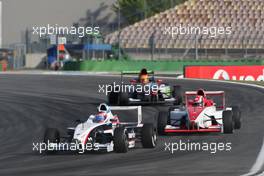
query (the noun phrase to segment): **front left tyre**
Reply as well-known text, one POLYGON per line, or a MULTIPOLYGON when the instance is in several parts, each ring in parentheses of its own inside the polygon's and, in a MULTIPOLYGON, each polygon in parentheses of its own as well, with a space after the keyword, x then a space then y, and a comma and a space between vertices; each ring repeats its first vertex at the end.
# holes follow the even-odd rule
POLYGON ((108 96, 108 102, 110 105, 114 105, 125 106, 129 104, 129 97, 128 93, 124 92, 117 92, 119 93, 114 92, 110 92, 108 96))
POLYGON ((157 124, 157 130, 159 135, 165 135, 165 128, 168 122, 168 113, 166 111, 163 111, 159 112, 157 124))
POLYGON ((118 93, 112 92, 110 92, 108 96, 108 101, 109 105, 118 105, 118 93))
POLYGON ((119 106, 125 106, 129 104, 129 97, 128 93, 124 92, 119 92, 118 95, 118 102, 119 106))
POLYGON ((145 148, 155 148, 157 140, 157 136, 156 131, 152 124, 144 124, 142 128, 142 133, 141 131, 142 135, 141 133, 142 140, 141 138, 142 146, 145 148))
POLYGON ((110 92, 108 95, 108 101, 109 105, 118 105, 118 92, 117 92, 113 90, 112 91, 112 87, 114 87, 112 84, 110 87, 106 87, 109 89, 106 91, 110 92))
POLYGON ((114 144, 114 151, 118 153, 124 153, 128 152, 128 140, 127 136, 125 132, 125 129, 121 127, 119 127, 115 129, 114 134, 113 142, 114 144))
POLYGON ((232 111, 228 111, 230 110, 227 111, 223 111, 223 119, 222 117, 223 123, 223 132, 227 134, 229 134, 233 133, 233 124, 232 111))
POLYGON ((176 86, 173 86, 172 93, 172 97, 176 99, 175 100, 174 105, 179 105, 183 103, 183 94, 182 87, 178 85, 174 85, 176 86))
POLYGON ((234 106, 232 107, 232 111, 233 117, 232 115, 234 125, 234 129, 240 129, 241 127, 241 112, 239 108, 240 107, 234 106))

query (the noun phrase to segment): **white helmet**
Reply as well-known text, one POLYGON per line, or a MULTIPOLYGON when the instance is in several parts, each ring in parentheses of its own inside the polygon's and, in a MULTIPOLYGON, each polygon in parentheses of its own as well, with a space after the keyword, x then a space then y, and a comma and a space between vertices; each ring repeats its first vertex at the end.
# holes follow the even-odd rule
POLYGON ((103 103, 101 103, 98 107, 98 112, 102 112, 106 113, 110 112, 110 108, 107 104, 103 103))

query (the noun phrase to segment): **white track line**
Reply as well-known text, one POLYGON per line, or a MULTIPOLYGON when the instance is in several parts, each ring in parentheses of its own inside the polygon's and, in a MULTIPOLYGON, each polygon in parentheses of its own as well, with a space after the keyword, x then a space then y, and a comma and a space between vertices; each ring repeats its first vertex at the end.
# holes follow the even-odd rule
MULTIPOLYGON (((261 149, 256 160, 254 164, 250 170, 249 173, 242 175, 243 176, 250 176, 255 175, 259 172, 260 172, 264 163, 264 141, 263 139, 263 144, 261 149)), ((264 172, 263 172, 259 175, 257 176, 261 176, 264 175, 264 172)))

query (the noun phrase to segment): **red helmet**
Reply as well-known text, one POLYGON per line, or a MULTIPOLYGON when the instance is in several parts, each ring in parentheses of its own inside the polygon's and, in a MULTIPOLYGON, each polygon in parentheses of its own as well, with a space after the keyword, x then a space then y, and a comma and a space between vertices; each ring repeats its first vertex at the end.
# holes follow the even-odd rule
POLYGON ((205 91, 203 89, 199 89, 197 92, 197 96, 207 97, 206 96, 205 91))

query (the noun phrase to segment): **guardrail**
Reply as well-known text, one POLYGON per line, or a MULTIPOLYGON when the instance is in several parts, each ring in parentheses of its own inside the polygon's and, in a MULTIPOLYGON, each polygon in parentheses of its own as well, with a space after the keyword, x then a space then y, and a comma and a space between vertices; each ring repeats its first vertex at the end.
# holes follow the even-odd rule
POLYGON ((172 71, 176 71, 183 72, 183 70, 185 66, 196 65, 208 65, 217 66, 240 65, 264 65, 264 60, 257 60, 251 59, 253 60, 225 60, 227 61, 219 60, 185 60, 163 61, 155 61, 139 60, 119 61, 115 60, 101 61, 82 61, 78 62, 76 61, 72 61, 65 63, 64 68, 64 70, 69 71, 100 71, 117 72, 125 70, 141 70, 142 68, 146 68, 150 70, 161 71, 168 71, 168 72, 172 71))

